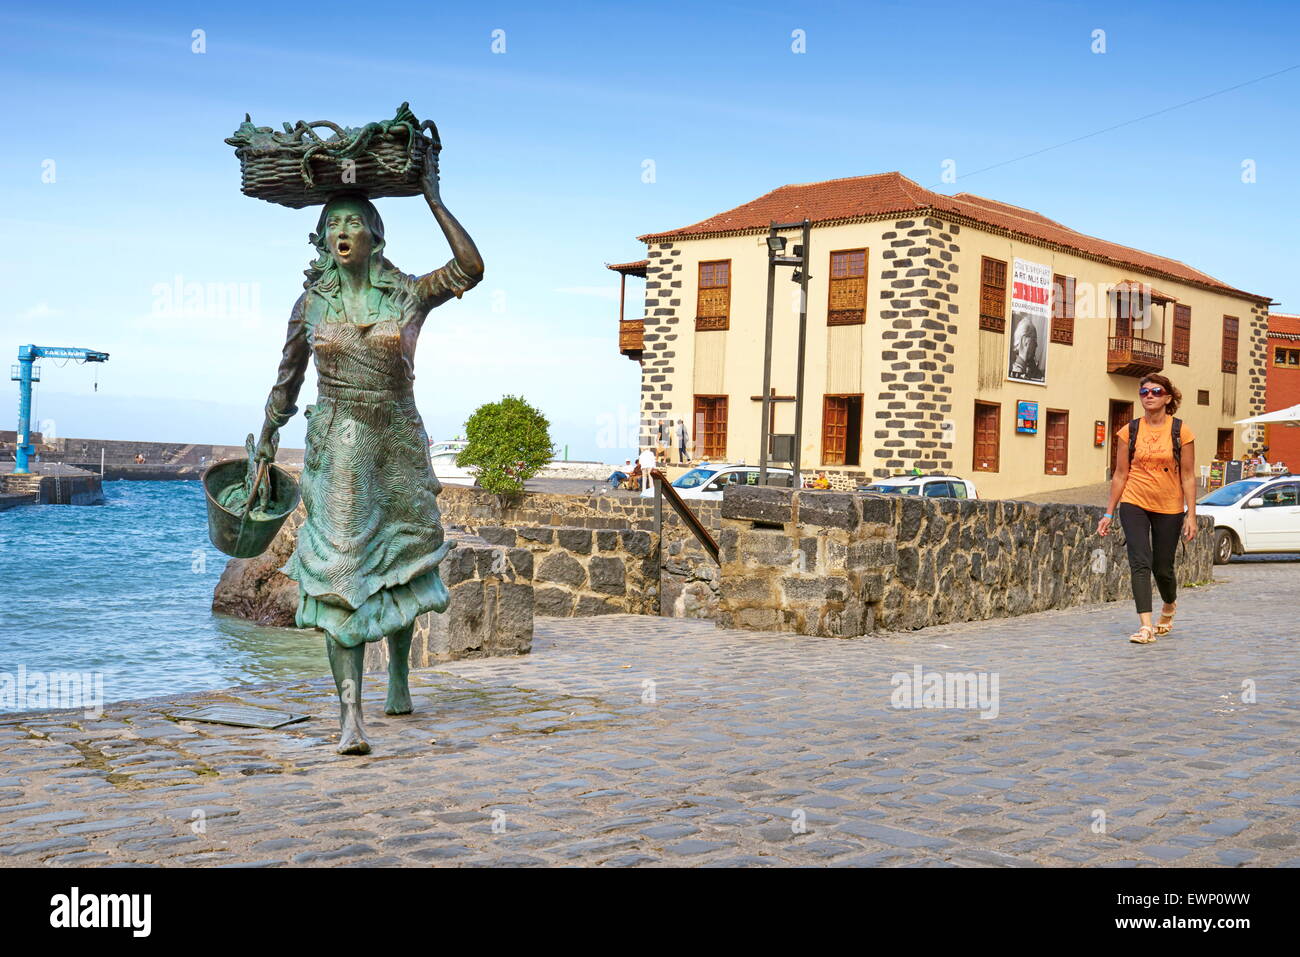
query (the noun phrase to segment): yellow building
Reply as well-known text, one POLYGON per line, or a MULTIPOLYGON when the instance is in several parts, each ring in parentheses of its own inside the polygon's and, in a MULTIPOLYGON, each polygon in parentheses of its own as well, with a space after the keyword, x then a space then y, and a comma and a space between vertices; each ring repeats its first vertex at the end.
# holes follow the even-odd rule
MULTIPOLYGON (((965 193, 949 197, 929 191, 897 172, 783 187, 691 226, 638 237, 647 245, 647 259, 609 268, 646 279, 643 317, 620 320, 620 350, 642 364, 642 444, 656 444, 661 421, 686 422, 696 459, 759 462, 770 224, 810 221, 801 470, 828 472, 836 488, 917 468, 972 478, 985 498, 1014 496, 1105 481, 1113 464, 1114 432, 1142 409, 1137 400, 1138 377, 1151 371, 1166 374, 1184 395, 1179 415, 1194 430, 1197 465, 1245 451, 1235 420, 1263 411, 1268 297, 1236 289, 1183 263, 1078 233, 1035 212, 965 193)), ((790 269, 776 269, 770 432, 794 434, 800 295, 790 269)), ((801 232, 786 229, 788 257, 801 232)))

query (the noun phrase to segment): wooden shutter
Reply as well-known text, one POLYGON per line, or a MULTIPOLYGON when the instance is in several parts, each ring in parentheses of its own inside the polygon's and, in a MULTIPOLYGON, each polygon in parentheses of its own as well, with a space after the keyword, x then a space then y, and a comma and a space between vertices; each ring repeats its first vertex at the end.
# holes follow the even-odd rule
POLYGON ((982 256, 981 281, 980 317, 979 323, 980 328, 1000 332, 1005 332, 1007 273, 1007 262, 982 256))
MULTIPOLYGON (((1132 336, 1132 324, 1130 308, 1130 298, 1127 292, 1113 290, 1110 294, 1115 310, 1115 337, 1128 338, 1132 336)), ((1125 349, 1132 348, 1128 343, 1122 343, 1119 348, 1125 349)))
POLYGON ((724 330, 729 328, 730 276, 730 260, 700 262, 697 298, 696 330, 724 330))
POLYGON ((1072 346, 1073 341, 1076 304, 1076 278, 1070 276, 1054 275, 1053 286, 1053 308, 1050 341, 1072 346))
POLYGON ((1222 371, 1226 373, 1237 373, 1238 337, 1238 331, 1239 321, 1237 317, 1223 316, 1222 350, 1222 371))
POLYGON ((830 255, 830 274, 827 321, 829 325, 861 324, 865 322, 867 292, 866 269, 867 249, 833 251, 830 255))
POLYGON ((703 455, 715 463, 725 459, 726 449, 727 417, 727 396, 696 396, 695 397, 695 415, 696 441, 703 455))
POLYGON ((991 403, 976 402, 975 407, 974 451, 973 468, 976 471, 998 472, 999 468, 1000 405, 991 403))
POLYGON ((1189 306, 1181 305, 1175 305, 1174 312, 1174 321, 1171 352, 1171 361, 1176 364, 1189 365, 1191 310, 1189 306))
POLYGON ((848 398, 841 396, 828 396, 824 397, 822 452, 822 461, 824 465, 845 465, 848 424, 848 398))
POLYGON ((1045 450, 1045 474, 1063 475, 1068 473, 1068 411, 1048 409, 1046 415, 1045 450))

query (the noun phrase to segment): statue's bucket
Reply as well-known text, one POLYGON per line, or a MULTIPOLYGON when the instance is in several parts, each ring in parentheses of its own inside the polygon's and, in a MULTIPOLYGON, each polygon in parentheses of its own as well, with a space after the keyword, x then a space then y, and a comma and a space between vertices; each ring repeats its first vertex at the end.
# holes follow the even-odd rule
POLYGON ((219 504, 219 497, 233 485, 244 484, 249 462, 243 457, 214 463, 202 475, 207 508, 209 533, 213 545, 224 553, 237 558, 250 558, 261 554, 267 549, 291 512, 296 508, 300 497, 299 484, 290 473, 272 463, 269 468, 270 498, 266 514, 258 514, 256 510, 246 513, 232 511, 219 504))

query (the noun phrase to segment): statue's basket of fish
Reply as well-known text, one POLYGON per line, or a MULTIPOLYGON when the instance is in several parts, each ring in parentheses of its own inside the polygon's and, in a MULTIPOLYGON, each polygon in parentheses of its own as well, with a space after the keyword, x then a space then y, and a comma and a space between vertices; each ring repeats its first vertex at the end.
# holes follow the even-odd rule
POLYGON ((441 144, 433 121, 419 121, 404 102, 392 120, 368 124, 359 128, 345 128, 328 121, 283 123, 283 132, 254 125, 249 117, 226 142, 235 147, 241 168, 243 194, 293 208, 324 204, 332 194, 346 190, 360 191, 372 198, 420 195, 425 163, 436 163, 441 144))
POLYGON ((206 501, 210 541, 222 552, 235 558, 250 558, 262 554, 269 546, 300 499, 300 484, 290 473, 277 465, 262 463, 245 503, 233 510, 221 504, 234 486, 245 486, 250 462, 246 457, 215 462, 202 475, 206 501), (268 500, 264 507, 259 501, 258 490, 263 482, 270 483, 268 500))

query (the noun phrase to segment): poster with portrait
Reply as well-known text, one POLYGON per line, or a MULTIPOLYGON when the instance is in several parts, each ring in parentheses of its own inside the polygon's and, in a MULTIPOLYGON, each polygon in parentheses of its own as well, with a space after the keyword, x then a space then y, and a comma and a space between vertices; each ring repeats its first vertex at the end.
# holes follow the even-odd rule
POLYGON ((1042 385, 1046 385, 1046 369, 1049 335, 1052 272, 1050 266, 1015 258, 1013 264, 1010 333, 1008 337, 1009 354, 1007 378, 1013 381, 1042 385))

